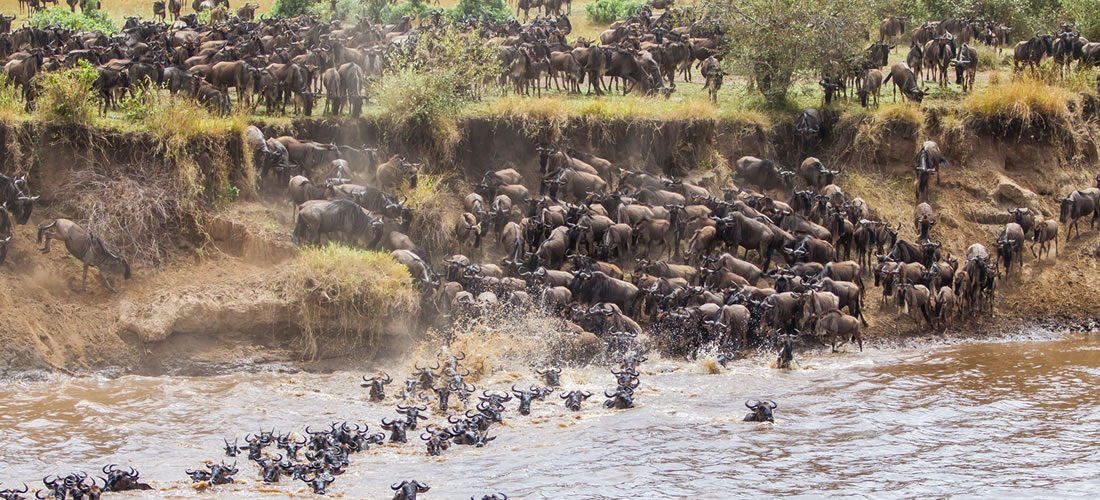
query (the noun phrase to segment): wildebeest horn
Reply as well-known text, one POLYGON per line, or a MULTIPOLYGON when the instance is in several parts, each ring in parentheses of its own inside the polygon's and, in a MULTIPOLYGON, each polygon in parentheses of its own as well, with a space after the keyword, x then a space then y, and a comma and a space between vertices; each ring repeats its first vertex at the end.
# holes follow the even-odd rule
POLYGON ((755 410, 757 405, 755 404, 750 404, 749 401, 746 401, 745 404, 746 407, 752 410, 755 410))

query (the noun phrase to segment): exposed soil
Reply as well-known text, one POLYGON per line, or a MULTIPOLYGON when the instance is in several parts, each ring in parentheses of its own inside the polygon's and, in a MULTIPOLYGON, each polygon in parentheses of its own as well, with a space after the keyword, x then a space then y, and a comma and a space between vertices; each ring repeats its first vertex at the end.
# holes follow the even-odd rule
MULTIPOLYGON (((41 370, 80 372, 105 369, 143 373, 203 373, 257 367, 326 369, 356 358, 357 354, 344 348, 327 350, 322 361, 303 363, 294 343, 298 333, 280 296, 268 284, 281 263, 296 253, 287 236, 293 223, 290 205, 279 191, 265 198, 209 205, 197 232, 176 234, 176 246, 158 266, 135 262, 132 279, 118 284, 121 293, 111 294, 98 280, 98 271, 90 270, 87 291, 80 291, 81 265, 58 244, 49 255, 41 255, 34 244, 36 225, 61 214, 51 186, 64 184, 78 162, 110 159, 85 152, 83 142, 70 140, 57 148, 40 148, 29 158, 32 189, 44 199, 27 226, 17 226, 6 262, 0 268, 0 340, 6 347, 0 354, 0 373, 10 376, 41 370)), ((745 154, 774 157, 790 165, 799 155, 786 125, 764 130, 754 124, 719 122, 577 122, 554 128, 503 120, 477 119, 461 123, 462 137, 453 150, 453 168, 430 167, 436 171, 448 170, 476 183, 487 170, 513 167, 532 178, 538 174, 535 148, 540 142, 569 145, 601 155, 624 169, 658 166, 666 173, 716 185, 729 179, 727 165, 745 154)), ((953 163, 943 173, 943 186, 933 186, 932 203, 939 217, 932 236, 958 256, 974 241, 990 245, 1008 220, 1007 210, 1021 203, 998 194, 999 185, 1009 181, 1036 195, 1023 201, 1049 216, 1058 216, 1053 197, 1092 184, 1097 144, 1084 139, 1070 144, 1021 141, 1016 137, 973 136, 967 144, 946 146, 953 163)), ((1040 323, 1072 329, 1100 315, 1100 303, 1091 292, 1100 288, 1100 233, 1086 228, 1081 238, 1067 245, 1060 234, 1057 258, 1037 264, 1027 250, 1024 269, 998 285, 996 315, 955 323, 946 335, 981 335, 1040 323)), ((890 126, 873 151, 852 151, 853 130, 829 130, 829 147, 800 154, 817 155, 842 171, 838 182, 850 196, 861 196, 885 218, 902 225, 902 238, 915 239, 911 219, 914 202, 912 159, 921 140, 949 141, 931 132, 890 126)), ((314 120, 294 122, 292 130, 265 130, 266 135, 292 134, 302 138, 353 145, 375 145, 382 136, 376 123, 314 120)), ((880 289, 867 292, 869 328, 864 336, 888 344, 887 339, 926 335, 908 319, 895 320, 893 307, 879 308, 880 289)), ((393 140, 380 146, 383 153, 401 152, 430 159, 439 154, 393 140)), ((20 142, 12 129, 2 132, 7 150, 20 142)), ((1083 118, 1073 124, 1089 131, 1076 136, 1100 137, 1083 118)), ((230 150, 231 161, 240 162, 240 147, 230 150)))

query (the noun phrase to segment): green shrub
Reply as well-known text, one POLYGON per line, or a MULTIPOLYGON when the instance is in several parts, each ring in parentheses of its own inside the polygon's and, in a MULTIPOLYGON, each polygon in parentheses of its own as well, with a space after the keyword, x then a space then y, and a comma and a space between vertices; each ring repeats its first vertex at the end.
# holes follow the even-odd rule
POLYGON ((455 21, 459 21, 471 18, 485 19, 500 23, 506 22, 513 17, 511 9, 507 6, 503 0, 459 0, 456 6, 446 11, 446 17, 451 20, 455 21))
POLYGON ((486 84, 500 75, 501 70, 495 50, 483 44, 476 32, 462 32, 450 26, 442 30, 423 33, 416 44, 402 47, 388 55, 388 69, 373 86, 371 95, 376 96, 384 118, 391 122, 390 132, 411 142, 424 141, 430 146, 448 146, 457 141, 457 130, 453 119, 464 104, 480 99, 486 84))
POLYGON ((406 0, 408 1, 398 3, 388 4, 383 7, 379 14, 381 23, 386 24, 393 24, 398 22, 402 17, 407 16, 413 19, 428 17, 431 10, 427 3, 422 0, 406 0))
POLYGON ((306 13, 313 2, 310 0, 275 0, 271 10, 270 14, 274 16, 286 18, 296 17, 306 13))
POLYGON ((626 18, 636 13, 642 3, 632 0, 596 0, 598 1, 585 5, 585 12, 586 17, 590 22, 602 24, 610 23, 617 20, 626 18))
POLYGON ((92 9, 79 13, 74 13, 66 7, 55 6, 48 9, 38 11, 29 18, 29 25, 39 28, 44 28, 52 26, 81 31, 100 31, 107 35, 112 35, 118 32, 116 25, 106 14, 101 11, 92 9))
POLYGON ((97 70, 85 61, 81 60, 77 66, 69 69, 39 74, 35 79, 39 88, 36 108, 41 118, 46 121, 70 124, 88 125, 92 123, 98 111, 99 100, 92 87, 98 75, 97 70))

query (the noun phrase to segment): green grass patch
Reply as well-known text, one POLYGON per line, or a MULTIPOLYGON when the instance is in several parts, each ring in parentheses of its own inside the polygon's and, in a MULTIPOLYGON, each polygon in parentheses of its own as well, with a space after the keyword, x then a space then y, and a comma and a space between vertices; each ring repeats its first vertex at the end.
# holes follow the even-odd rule
POLYGON ((302 328, 301 345, 308 358, 316 358, 324 340, 333 338, 375 351, 380 347, 379 342, 387 324, 397 316, 416 313, 419 307, 419 297, 406 268, 387 253, 361 250, 338 244, 303 249, 296 258, 285 267, 278 286, 292 307, 292 321, 302 328))

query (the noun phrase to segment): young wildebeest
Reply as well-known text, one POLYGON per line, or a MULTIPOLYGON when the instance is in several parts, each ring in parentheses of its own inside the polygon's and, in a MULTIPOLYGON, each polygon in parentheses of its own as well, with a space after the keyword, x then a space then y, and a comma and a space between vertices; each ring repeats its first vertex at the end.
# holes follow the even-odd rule
POLYGON ((883 83, 885 84, 893 80, 894 84, 893 101, 896 102, 897 91, 900 87, 904 98, 920 103, 927 93, 928 87, 922 89, 918 87, 916 77, 912 69, 905 63, 895 63, 891 68, 883 83))
POLYGON ((876 108, 879 104, 879 96, 883 78, 881 70, 874 68, 870 68, 865 70, 857 88, 857 93, 862 107, 868 107, 868 95, 873 96, 873 103, 876 108))
POLYGON ((117 292, 110 283, 104 273, 120 274, 126 279, 130 279, 131 273, 129 264, 121 258, 110 252, 99 238, 68 219, 57 219, 53 222, 38 227, 37 242, 44 243, 41 253, 48 253, 50 238, 64 241, 69 252, 84 263, 81 289, 86 291, 86 281, 89 267, 97 267, 100 271, 100 277, 106 287, 112 292, 117 292))
POLYGON ((1041 261, 1044 250, 1049 257, 1050 247, 1050 242, 1054 242, 1055 252, 1057 256, 1057 245, 1058 223, 1052 219, 1048 219, 1038 224, 1034 229, 1033 242, 1031 246, 1031 250, 1034 256, 1041 261), (1039 244, 1040 249, 1036 255, 1035 248, 1035 244, 1039 244))

